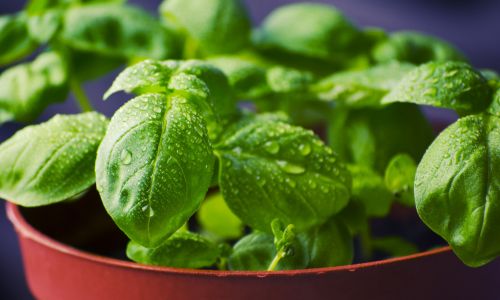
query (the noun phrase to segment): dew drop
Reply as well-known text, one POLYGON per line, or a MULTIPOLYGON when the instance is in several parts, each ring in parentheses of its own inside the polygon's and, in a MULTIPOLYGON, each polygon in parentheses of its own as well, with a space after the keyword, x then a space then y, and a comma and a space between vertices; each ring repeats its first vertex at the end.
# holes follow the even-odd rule
POLYGON ((279 144, 274 141, 269 141, 265 143, 264 146, 263 145, 265 151, 271 154, 276 154, 279 152, 280 148, 279 144))
POLYGON ((302 167, 298 165, 292 164, 286 161, 278 160, 277 163, 284 172, 291 174, 301 174, 305 172, 305 169, 302 167))
POLYGON ((299 147, 299 151, 302 156, 306 156, 310 154, 311 152, 311 146, 308 144, 301 144, 299 147))
POLYGON ((124 149, 125 150, 122 150, 120 159, 121 159, 122 164, 127 165, 129 165, 131 163, 132 159, 132 155, 128 150, 124 149))

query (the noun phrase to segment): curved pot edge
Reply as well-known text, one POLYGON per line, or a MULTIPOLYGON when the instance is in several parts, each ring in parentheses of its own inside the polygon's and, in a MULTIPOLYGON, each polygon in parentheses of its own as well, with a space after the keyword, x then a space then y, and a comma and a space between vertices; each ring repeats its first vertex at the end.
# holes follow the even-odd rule
POLYGON ((116 267, 137 269, 145 271, 149 271, 174 274, 192 275, 214 277, 259 277, 259 278, 271 276, 282 277, 306 275, 318 275, 326 273, 338 272, 342 272, 346 271, 350 272, 362 269, 372 268, 401 262, 421 259, 430 256, 447 252, 451 252, 451 248, 447 246, 433 249, 406 256, 375 261, 341 266, 298 270, 276 271, 230 271, 210 270, 188 269, 164 267, 150 266, 102 256, 87 252, 62 243, 47 236, 29 224, 22 215, 18 206, 8 201, 6 205, 7 216, 18 234, 23 236, 47 247, 55 250, 81 259, 116 267))

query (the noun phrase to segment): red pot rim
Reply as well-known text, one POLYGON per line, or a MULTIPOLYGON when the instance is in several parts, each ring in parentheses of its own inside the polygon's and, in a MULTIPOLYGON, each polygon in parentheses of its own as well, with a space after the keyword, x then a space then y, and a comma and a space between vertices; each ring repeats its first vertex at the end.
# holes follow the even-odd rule
POLYGON ((62 243, 47 236, 33 227, 25 220, 20 211, 19 207, 12 203, 6 202, 7 214, 8 218, 14 226, 17 233, 36 242, 54 250, 77 258, 111 266, 157 272, 184 275, 190 275, 214 277, 266 277, 270 276, 277 277, 284 277, 306 275, 318 275, 328 273, 350 271, 372 268, 393 264, 404 261, 417 260, 429 256, 451 251, 450 246, 441 247, 426 251, 406 256, 375 261, 341 266, 298 270, 276 271, 231 271, 209 270, 190 269, 150 266, 98 255, 75 248, 62 243))

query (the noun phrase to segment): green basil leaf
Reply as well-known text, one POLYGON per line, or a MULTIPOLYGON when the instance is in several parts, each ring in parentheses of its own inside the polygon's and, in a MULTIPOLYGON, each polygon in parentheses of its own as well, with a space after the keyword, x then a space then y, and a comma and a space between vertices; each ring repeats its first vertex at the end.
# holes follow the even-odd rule
MULTIPOLYGON (((235 244, 233 250, 228 259, 228 266, 230 270, 250 270, 252 271, 267 270, 278 252, 274 243, 274 238, 272 234, 261 232, 254 232, 244 237, 235 244)), ((275 269, 276 270, 285 270, 302 269, 308 266, 309 260, 309 256, 305 245, 305 241, 297 238, 293 243, 293 247, 289 254, 280 260, 275 269)))
POLYGON ((500 205, 498 205, 500 180, 496 168, 500 163, 500 121, 498 117, 485 114, 463 117, 450 126, 440 134, 428 149, 417 168, 415 183, 415 200, 418 213, 423 222, 448 242, 454 251, 463 262, 470 266, 479 266, 483 265, 500 255, 500 244, 497 237, 500 230, 500 205))
POLYGON ((181 95, 145 94, 128 102, 116 112, 110 123, 109 129, 98 151, 96 166, 97 186, 106 209, 120 229, 124 231, 130 239, 146 247, 158 246, 184 224, 196 211, 204 198, 209 186, 213 171, 214 159, 203 119, 181 95))
POLYGON ((236 57, 223 56, 221 57, 216 57, 209 60, 209 62, 223 71, 227 77, 230 84, 240 99, 250 99, 259 98, 271 94, 271 89, 267 82, 267 69, 248 60, 236 57))
POLYGON ((355 46, 362 35, 360 31, 352 25, 343 14, 331 6, 317 3, 297 3, 283 6, 273 11, 264 21, 260 29, 256 32, 255 41, 260 48, 273 50, 274 49, 286 52, 319 59, 340 61, 349 57, 357 50, 355 46))
POLYGON ((15 15, 10 15, 0 16, 0 65, 9 64, 25 57, 33 52, 39 45, 28 34, 28 17, 24 14, 17 14, 15 15))
POLYGON ((274 92, 279 93, 306 93, 308 89, 310 84, 313 80, 313 76, 311 73, 284 67, 279 66, 275 66, 270 68, 267 73, 267 81, 270 87, 274 92))
POLYGON ((129 241, 126 252, 127 256, 132 260, 139 263, 151 265, 193 269, 200 268, 209 267, 215 264, 220 256, 221 252, 219 247, 214 243, 198 234, 180 230, 175 233, 162 244, 158 247, 154 248, 147 248, 133 241, 129 241))
POLYGON ((43 13, 51 9, 56 8, 66 8, 73 5, 83 5, 95 3, 123 3, 127 0, 28 0, 25 9, 30 15, 39 14, 43 13))
POLYGON ((99 54, 94 52, 84 51, 68 48, 67 51, 70 68, 72 77, 79 82, 83 82, 95 79, 105 75, 125 64, 126 60, 119 57, 99 54))
POLYGON ((375 60, 380 63, 388 62, 393 60, 409 62, 415 64, 420 64, 432 61, 439 61, 443 62, 448 61, 461 61, 465 60, 464 55, 450 44, 433 36, 426 35, 416 32, 406 31, 394 32, 387 40, 380 43, 372 50, 372 54, 375 60))
POLYGON ((395 236, 390 236, 388 237, 381 237, 375 238, 371 240, 372 246, 375 250, 383 252, 387 254, 391 257, 400 257, 410 255, 419 252, 417 246, 399 237, 395 236))
POLYGON ((188 37, 188 45, 193 49, 186 49, 186 53, 189 58, 212 54, 233 53, 245 47, 249 44, 251 25, 248 13, 242 1, 238 0, 206 0, 202 1, 192 0, 165 0, 160 7, 160 12, 164 18, 185 30, 188 37))
POLYGON ((32 62, 21 64, 6 70, 0 76, 0 111, 0 115, 8 116, 10 120, 15 120, 23 122, 28 122, 33 121, 49 104, 65 101, 68 91, 68 74, 66 65, 61 56, 56 53, 47 52, 40 55, 32 62))
POLYGON ((352 193, 353 201, 358 201, 362 203, 365 208, 365 213, 369 216, 382 217, 388 214, 392 204, 393 196, 385 185, 384 180, 379 174, 367 167, 358 165, 349 165, 348 168, 352 176, 352 193))
POLYGON ((63 26, 60 39, 67 45, 78 50, 94 52, 99 54, 123 58, 143 58, 164 59, 178 56, 179 44, 177 34, 161 25, 159 21, 153 18, 146 12, 130 6, 123 6, 112 4, 94 4, 96 5, 78 6, 72 7, 65 12, 63 20, 63 26))
POLYGON ((498 116, 500 116, 500 85, 499 87, 494 94, 492 102, 487 111, 488 111, 488 113, 498 116))
POLYGON ((432 141, 434 136, 430 125, 416 104, 400 103, 377 109, 337 110, 330 120, 328 136, 330 144, 339 154, 342 159, 351 163, 365 166, 383 174, 388 163, 393 156, 399 153, 407 153, 418 162, 428 146, 432 141))
POLYGON ((405 102, 410 102, 420 104, 453 109, 460 113, 470 113, 484 111, 491 101, 491 90, 486 79, 477 71, 467 64, 462 62, 431 62, 420 66, 403 77, 399 85, 394 88, 382 101, 382 103, 405 102))
POLYGON ((29 34, 31 38, 39 43, 44 43, 48 42, 53 38, 60 27, 62 22, 62 17, 63 11, 60 9, 51 9, 41 14, 30 15, 28 19, 28 28, 29 34))
POLYGON ((243 235, 244 225, 241 221, 228 207, 220 193, 215 193, 217 194, 210 195, 202 204, 197 214, 197 219, 201 227, 203 232, 216 239, 235 239, 240 237, 243 235))
POLYGON ((237 130, 228 129, 233 135, 225 135, 220 144, 216 146, 216 154, 220 160, 219 182, 224 199, 233 212, 245 223, 256 229, 270 232, 270 222, 277 218, 288 224, 293 224, 300 230, 322 223, 345 206, 350 195, 351 178, 347 170, 330 148, 326 146, 310 131, 284 123, 256 119, 243 126, 236 124, 237 130))
POLYGON ((116 79, 111 87, 105 94, 105 98, 119 91, 134 92, 132 93, 141 94, 151 92, 164 92, 169 93, 173 92, 182 93, 197 109, 204 117, 208 127, 210 137, 215 140, 224 124, 228 122, 236 113, 236 105, 232 96, 233 95, 226 77, 221 71, 206 63, 197 60, 179 61, 166 61, 162 62, 146 60, 124 70, 116 79))
POLYGON ((324 224, 309 231, 306 235, 306 242, 308 251, 311 257, 308 267, 316 268, 323 267, 327 267, 345 265, 352 263, 354 252, 353 241, 348 228, 337 220, 331 219, 324 224))
POLYGON ((96 113, 86 113, 78 115, 56 116, 46 123, 27 127, 19 131, 12 137, 0 145, 0 170, 0 197, 23 206, 40 206, 62 201, 79 194, 89 188, 95 181, 94 165, 97 149, 106 131, 107 121, 105 117, 96 113))
POLYGON ((395 195, 397 200, 405 205, 413 207, 414 205, 414 182, 417 165, 412 157, 406 154, 398 154, 391 159, 386 169, 384 179, 386 187, 395 195))
POLYGON ((414 68, 412 64, 392 62, 387 64, 379 65, 363 70, 347 71, 336 73, 320 81, 313 86, 312 90, 317 94, 318 98, 324 101, 337 101, 340 105, 344 105, 351 107, 380 106, 381 99, 400 82, 401 78, 414 68))

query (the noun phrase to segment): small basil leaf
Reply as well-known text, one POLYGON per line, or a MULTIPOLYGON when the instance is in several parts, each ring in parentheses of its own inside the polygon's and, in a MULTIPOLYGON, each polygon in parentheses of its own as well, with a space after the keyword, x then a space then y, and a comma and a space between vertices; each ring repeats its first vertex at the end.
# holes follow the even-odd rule
POLYGON ((417 165, 416 164, 412 157, 406 154, 398 154, 391 159, 386 169, 384 179, 386 187, 395 195, 397 200, 405 205, 413 207, 414 205, 414 182, 417 165))
POLYGON ((127 256, 132 260, 139 263, 151 265, 193 269, 213 266, 217 261, 221 254, 220 248, 214 243, 198 234, 186 231, 178 231, 157 248, 147 248, 133 241, 129 241, 126 252, 127 256))
POLYGON ((341 105, 345 105, 351 107, 379 106, 382 98, 393 88, 398 84, 402 77, 415 67, 410 64, 393 62, 388 64, 378 65, 368 69, 359 71, 347 71, 336 73, 322 80, 313 86, 312 90, 317 94, 318 98, 324 101, 336 101, 341 105))
POLYGON ((500 119, 495 116, 481 114, 468 116, 460 119, 441 133, 428 149, 417 168, 415 183, 415 201, 418 214, 425 224, 447 241, 458 256, 464 263, 470 266, 479 266, 483 265, 500 255, 500 244, 497 238, 500 227, 500 206, 497 202, 500 198, 499 188, 500 184, 500 177, 496 168, 500 163, 500 119))
POLYGON ((313 80, 313 76, 311 73, 297 70, 290 68, 283 67, 279 66, 275 66, 270 68, 267 72, 267 80, 268 84, 273 91, 277 93, 305 93, 308 89, 310 84, 313 80))
MULTIPOLYGON (((261 232, 254 232, 244 237, 235 244, 232 252, 228 259, 228 266, 230 270, 249 270, 253 271, 268 270, 271 263, 277 254, 276 247, 274 243, 274 238, 272 234, 261 232)), ((281 259, 274 270, 285 270, 302 269, 308 266, 309 258, 305 245, 305 241, 300 239, 296 239, 293 244, 293 250, 288 255, 281 259)))
POLYGON ((365 208, 365 213, 369 216, 382 217, 388 214, 392 203, 393 197, 385 185, 384 180, 378 173, 364 166, 354 165, 349 165, 348 168, 352 176, 352 193, 353 201, 358 201, 362 203, 365 208))
POLYGON ((485 109, 491 101, 491 90, 486 79, 469 65, 462 62, 431 62, 420 66, 403 77, 399 85, 394 88, 382 101, 382 103, 405 102, 410 102, 420 104, 453 109, 460 113, 468 113, 479 112, 485 109))
POLYGON ((265 19, 261 28, 256 32, 255 41, 260 48, 267 49, 275 49, 286 52, 319 59, 340 61, 348 56, 352 56, 352 52, 356 50, 355 45, 362 34, 347 20, 343 14, 331 6, 317 3, 297 3, 283 6, 275 10, 265 19))
POLYGON ((488 113, 498 116, 500 116, 500 87, 499 87, 494 94, 492 102, 487 111, 488 111, 488 113))
POLYGON ((324 224, 309 231, 305 236, 308 251, 310 255, 310 262, 308 266, 313 268, 326 267, 345 265, 352 263, 354 252, 353 242, 348 227, 337 220, 331 219, 324 224))
POLYGON ((30 15, 28 19, 28 29, 30 37, 34 40, 40 43, 45 43, 51 40, 58 30, 62 22, 62 15, 63 11, 59 9, 52 9, 40 14, 30 15))
POLYGON ((262 231, 270 231, 269 225, 276 217, 287 224, 293 224, 300 230, 322 223, 345 206, 350 195, 351 178, 347 170, 330 148, 327 147, 310 131, 284 123, 256 119, 243 126, 236 124, 237 130, 228 129, 233 135, 225 135, 220 144, 216 146, 216 153, 220 161, 219 182, 223 196, 231 210, 247 224, 262 231))
POLYGON ((380 237, 372 239, 371 241, 373 249, 377 251, 380 251, 387 254, 391 257, 400 257, 410 255, 418 252, 418 248, 413 244, 399 237, 395 236, 391 236, 387 237, 380 237))
POLYGON ((228 207, 220 193, 216 193, 208 197, 202 204, 197 214, 197 219, 201 227, 203 232, 217 239, 235 239, 241 237, 243 234, 244 225, 241 221, 228 207))
POLYGON ((68 91, 68 77, 67 68, 64 61, 61 56, 55 53, 48 52, 40 55, 33 62, 21 64, 6 70, 0 76, 0 111, 0 115, 7 115, 11 118, 21 122, 29 122, 33 120, 50 104, 57 102, 61 102, 66 99, 68 91))
POLYGON ((401 31, 401 32, 392 33, 388 39, 380 43, 373 49, 372 54, 375 60, 380 63, 388 62, 393 60, 409 62, 415 64, 420 64, 432 61, 439 61, 443 62, 448 61, 461 61, 465 60, 463 54, 461 53, 450 44, 435 37, 426 35, 416 32, 401 31))
POLYGON ((28 34, 28 17, 24 14, 17 14, 15 15, 10 15, 0 16, 0 46, 0 65, 8 64, 16 61, 30 54, 36 49, 38 45, 28 34))
POLYGON ((216 57, 209 60, 209 62, 223 71, 227 77, 230 84, 240 99, 249 99, 258 98, 271 94, 271 89, 267 82, 267 69, 245 59, 236 57, 224 56, 221 57, 216 57))
POLYGON ((97 186, 106 209, 118 226, 134 241, 147 247, 158 246, 186 222, 199 207, 208 189, 213 171, 214 159, 203 119, 182 96, 172 94, 168 96, 161 94, 145 94, 128 102, 116 112, 111 121, 109 129, 99 149, 96 164, 97 186))
POLYGON ((97 149, 106 131, 107 121, 105 117, 96 113, 87 113, 78 115, 56 116, 46 123, 27 127, 18 132, 0 146, 0 167, 3 171, 0 175, 0 196, 22 206, 40 206, 62 201, 79 194, 94 184, 95 180, 94 166, 97 149))
POLYGON ((176 34, 166 28, 144 11, 133 7, 110 4, 94 4, 96 5, 76 6, 66 10, 63 20, 63 26, 60 39, 66 44, 73 48, 83 51, 95 52, 99 54, 123 58, 143 58, 164 59, 178 56, 178 38, 176 34))
POLYGON ((377 109, 361 109, 342 111, 334 115, 330 121, 328 131, 329 142, 343 159, 354 164, 363 165, 383 174, 388 163, 393 156, 399 153, 407 153, 418 162, 433 138, 433 134, 431 126, 416 105, 407 103, 400 103, 377 109))
POLYGON ((196 0, 165 0, 160 7, 160 12, 164 18, 185 30, 189 40, 188 45, 195 49, 186 49, 188 58, 213 54, 231 53, 240 50, 249 44, 250 32, 251 27, 249 15, 242 1, 238 0, 205 0, 201 2, 196 0))

